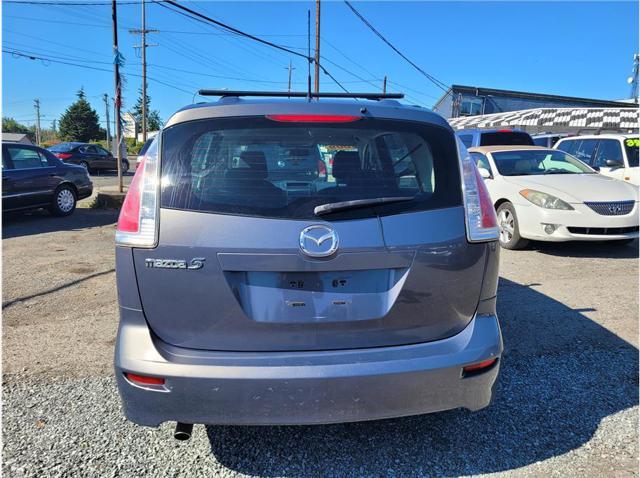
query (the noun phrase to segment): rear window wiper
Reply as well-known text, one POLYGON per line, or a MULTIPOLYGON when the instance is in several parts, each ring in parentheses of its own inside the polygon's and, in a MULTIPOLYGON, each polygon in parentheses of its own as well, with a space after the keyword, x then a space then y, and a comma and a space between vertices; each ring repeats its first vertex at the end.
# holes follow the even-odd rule
POLYGON ((400 202, 405 202, 413 200, 414 196, 399 196, 395 197, 386 197, 354 200, 324 204, 314 208, 314 214, 318 216, 335 212, 340 211, 359 208, 400 202))

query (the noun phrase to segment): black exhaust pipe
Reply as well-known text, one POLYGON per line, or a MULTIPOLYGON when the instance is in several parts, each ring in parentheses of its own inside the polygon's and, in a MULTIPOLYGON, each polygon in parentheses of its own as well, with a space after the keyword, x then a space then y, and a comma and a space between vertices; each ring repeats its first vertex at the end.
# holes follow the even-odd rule
POLYGON ((176 440, 185 441, 191 438, 193 428, 193 424, 189 424, 180 422, 177 422, 174 433, 174 437, 176 440))

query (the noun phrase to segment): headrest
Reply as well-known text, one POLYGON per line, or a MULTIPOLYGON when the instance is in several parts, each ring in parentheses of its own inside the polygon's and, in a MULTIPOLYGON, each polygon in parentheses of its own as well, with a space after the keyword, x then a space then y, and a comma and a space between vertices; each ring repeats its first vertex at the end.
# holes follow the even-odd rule
POLYGON ((268 172, 264 153, 260 151, 245 151, 240 154, 240 159, 249 167, 236 168, 227 170, 225 175, 227 178, 248 179, 264 179, 268 176, 268 172))
POLYGON ((338 151, 334 157, 332 169, 332 175, 338 180, 346 180, 358 176, 361 171, 361 167, 359 153, 354 151, 338 151))

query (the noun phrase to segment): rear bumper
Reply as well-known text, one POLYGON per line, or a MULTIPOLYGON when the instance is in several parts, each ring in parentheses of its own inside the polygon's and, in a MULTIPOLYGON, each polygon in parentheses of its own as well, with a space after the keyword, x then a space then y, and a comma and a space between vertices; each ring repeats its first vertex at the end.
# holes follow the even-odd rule
POLYGON ((91 196, 93 192, 93 184, 91 183, 87 185, 77 186, 78 192, 78 200, 84 199, 91 196))
POLYGON ((447 339, 422 344, 381 348, 315 352, 208 352, 177 348, 161 342, 151 335, 141 312, 123 308, 115 353, 115 372, 125 414, 128 419, 141 425, 156 426, 165 421, 179 421, 187 423, 251 425, 314 424, 369 420, 428 413, 461 407, 476 411, 490 404, 500 365, 498 361, 491 369, 474 376, 462 377, 461 366, 500 356, 502 349, 502 339, 496 315, 476 316, 461 333, 447 339), (165 387, 155 390, 132 384, 124 377, 124 372, 165 377, 165 387))

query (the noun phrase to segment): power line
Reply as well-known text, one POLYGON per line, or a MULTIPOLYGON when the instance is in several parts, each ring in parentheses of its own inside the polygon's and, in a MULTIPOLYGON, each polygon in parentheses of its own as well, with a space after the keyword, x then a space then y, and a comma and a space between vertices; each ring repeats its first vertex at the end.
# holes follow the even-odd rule
MULTIPOLYGON (((58 63, 88 69, 112 73, 111 69, 102 68, 65 61, 49 58, 37 55, 27 54, 19 51, 4 49, 3 47, 3 52, 17 56, 35 60, 48 61, 52 63, 58 63)), ((148 76, 148 79, 180 91, 185 93, 192 94, 192 92, 181 88, 169 83, 148 76)), ((141 77, 141 75, 132 73, 128 73, 128 75, 136 77, 141 77)))
POLYGON ((151 0, 155 3, 163 7, 183 15, 185 14, 170 8, 167 4, 189 13, 192 19, 194 16, 206 22, 211 23, 242 36, 291 54, 307 59, 306 55, 268 41, 242 31, 224 23, 213 19, 207 16, 182 5, 172 0, 165 0, 162 2, 158 0, 151 0))
MULTIPOLYGON (((195 19, 203 23, 220 27, 237 34, 243 37, 248 38, 271 47, 305 59, 307 61, 314 61, 313 58, 285 47, 276 44, 245 32, 184 6, 172 0, 166 0, 162 3, 157 0, 151 0, 156 4, 187 17, 195 19), (169 5, 189 13, 186 14, 169 7, 169 5)), ((317 66, 339 86, 344 91, 349 93, 347 89, 325 68, 317 61, 317 66)))
POLYGON ((448 85, 429 74, 411 60, 385 38, 367 19, 354 8, 348 0, 344 0, 344 2, 355 15, 386 44, 391 48, 400 56, 424 76, 438 87, 450 95, 448 85))
MULTIPOLYGON (((111 6, 111 2, 100 1, 92 2, 58 1, 57 2, 51 1, 13 0, 4 0, 3 3, 8 4, 42 5, 57 6, 69 6, 67 5, 76 6, 111 6)), ((139 5, 141 2, 141 0, 136 1, 117 1, 117 5, 139 5)), ((157 0, 162 1, 164 0, 157 0)))

